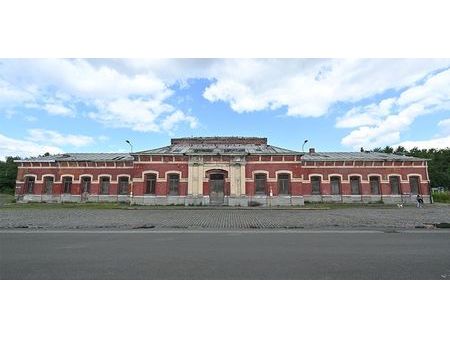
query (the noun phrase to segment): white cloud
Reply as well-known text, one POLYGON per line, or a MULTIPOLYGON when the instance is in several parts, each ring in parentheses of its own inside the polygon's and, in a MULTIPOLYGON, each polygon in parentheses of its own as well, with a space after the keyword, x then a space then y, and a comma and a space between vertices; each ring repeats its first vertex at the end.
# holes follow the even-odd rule
POLYGON ((58 146, 70 145, 71 146, 80 147, 88 145, 94 143, 94 138, 89 136, 68 134, 64 135, 58 132, 49 130, 37 129, 28 129, 28 135, 27 140, 39 143, 43 143, 58 146))
POLYGON ((78 102, 90 108, 90 112, 86 116, 110 127, 119 127, 145 132, 169 132, 176 129, 180 123, 185 123, 191 128, 196 128, 198 121, 192 114, 178 113, 179 109, 167 100, 175 94, 172 85, 189 86, 189 79, 207 79, 212 82, 204 89, 203 97, 210 102, 222 101, 230 105, 231 109, 239 113, 281 109, 289 116, 319 117, 334 111, 329 108, 338 103, 355 103, 390 90, 403 91, 400 97, 394 97, 380 102, 353 108, 337 119, 336 126, 340 128, 365 128, 361 131, 354 130, 343 140, 343 144, 358 148, 361 136, 368 126, 371 137, 365 144, 375 144, 388 134, 391 139, 401 138, 400 131, 408 127, 421 112, 413 113, 407 108, 414 104, 428 112, 442 108, 445 102, 447 77, 443 74, 431 75, 424 85, 416 85, 418 81, 431 73, 449 66, 450 60, 428 59, 336 59, 198 59, 104 60, 40 59, 36 60, 4 60, 0 65, 0 104, 41 109, 52 115, 74 116, 78 102), (386 131, 382 125, 393 114, 398 114, 398 118, 391 118, 391 122, 400 124, 400 129, 391 126, 386 131))
POLYGON ((63 116, 71 117, 75 116, 75 115, 74 111, 69 108, 68 108, 61 104, 54 104, 48 103, 43 106, 43 109, 47 111, 50 115, 63 116))
MULTIPOLYGON (((84 115, 110 127, 128 128, 137 131, 148 132, 169 131, 167 122, 164 127, 160 124, 167 118, 164 114, 170 114, 178 110, 166 101, 173 93, 168 84, 158 77, 151 69, 139 67, 135 68, 120 60, 96 60, 40 59, 38 60, 7 60, 0 65, 0 73, 10 83, 14 83, 16 87, 28 86, 34 94, 34 99, 24 104, 27 108, 41 109, 52 115, 71 117, 76 115, 73 107, 79 102, 91 108, 91 112, 84 115)), ((186 115, 185 119, 180 119, 170 125, 175 128, 175 124, 187 121, 191 127, 196 125, 190 121, 195 118, 186 115)))
POLYGON ((416 147, 420 149, 430 148, 441 149, 449 147, 450 149, 450 118, 439 121, 437 125, 440 131, 433 138, 426 140, 409 140, 401 142, 394 147, 396 147, 400 145, 406 148, 406 149, 410 149, 416 147))
POLYGON ((158 132, 165 131, 169 132, 176 127, 177 124, 187 122, 190 128, 197 128, 197 118, 186 114, 179 110, 175 111, 173 106, 157 100, 132 99, 124 98, 109 102, 96 101, 97 111, 89 113, 88 116, 108 126, 116 128, 128 128, 136 131, 147 132, 158 132))
POLYGON ((406 149, 410 149, 416 147, 420 149, 428 149, 432 148, 439 149, 443 149, 449 147, 450 149, 450 136, 445 136, 447 137, 443 137, 426 140, 412 141, 404 141, 397 144, 393 147, 402 146, 406 148, 406 149))
POLYGON ((14 86, 4 80, 0 79, 0 103, 2 106, 6 106, 18 103, 22 103, 28 101, 33 101, 33 95, 22 89, 14 86))
POLYGON ((391 98, 386 104, 386 100, 376 104, 353 108, 342 117, 337 119, 336 126, 349 128, 358 127, 343 138, 341 144, 357 149, 362 146, 368 148, 392 144, 400 141, 401 136, 401 132, 407 129, 413 124, 417 117, 436 112, 450 110, 450 69, 448 69, 430 76, 421 84, 415 85, 405 90, 396 98, 391 98))
POLYGON ((336 118, 336 128, 353 128, 361 126, 367 126, 379 124, 383 117, 388 115, 392 112, 393 106, 395 103, 395 99, 391 98, 383 100, 377 104, 375 103, 364 106, 355 107, 351 109, 343 116, 336 118))
POLYGON ((214 64, 209 71, 209 77, 214 78, 215 82, 205 89, 204 96, 209 101, 223 101, 229 103, 231 108, 238 112, 248 112, 268 109, 287 108, 287 114, 291 116, 311 116, 318 117, 326 114, 331 106, 338 102, 355 102, 383 92, 389 89, 400 89, 410 85, 437 69, 449 65, 449 60, 399 59, 322 60, 318 59, 306 60, 284 60, 227 60, 214 64))
POLYGON ((109 140, 110 138, 108 136, 104 135, 100 135, 98 138, 99 141, 104 142, 109 140))
POLYGON ((439 134, 442 135, 450 135, 450 118, 446 119, 445 119, 438 122, 438 127, 441 129, 439 134))
POLYGON ((181 111, 177 111, 169 115, 164 118, 161 124, 163 129, 167 131, 172 131, 175 127, 175 126, 181 122, 187 122, 189 125, 191 129, 195 129, 198 125, 198 119, 192 116, 187 115, 181 111))
POLYGON ((63 152, 60 148, 54 146, 44 145, 31 141, 25 140, 21 140, 10 138, 4 135, 0 134, 0 158, 4 158, 7 156, 18 156, 22 157, 36 156, 41 155, 47 152, 54 154, 63 152))
POLYGON ((24 115, 24 120, 28 122, 34 122, 38 120, 37 117, 30 115, 26 115, 25 117, 24 115))
POLYGON ((119 71, 113 67, 108 65, 107 60, 97 65, 87 60, 78 59, 74 60, 64 59, 32 59, 28 60, 10 60, 4 61, 0 68, 0 71, 6 80, 19 85, 27 85, 31 83, 35 85, 39 88, 46 89, 50 87, 56 88, 62 97, 73 97, 85 99, 112 99, 134 95, 150 95, 154 96, 163 95, 167 95, 168 88, 161 80, 149 73, 129 74, 119 71))

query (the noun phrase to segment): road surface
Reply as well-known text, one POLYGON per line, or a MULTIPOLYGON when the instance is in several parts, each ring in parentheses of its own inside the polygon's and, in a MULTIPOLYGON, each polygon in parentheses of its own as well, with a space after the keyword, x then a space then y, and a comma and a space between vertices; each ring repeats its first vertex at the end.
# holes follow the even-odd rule
POLYGON ((318 231, 251 231, 207 232, 185 231, 156 232, 137 230, 133 231, 0 231, 0 279, 450 279, 450 232, 440 231, 386 233, 375 231, 338 231, 334 232, 318 231))

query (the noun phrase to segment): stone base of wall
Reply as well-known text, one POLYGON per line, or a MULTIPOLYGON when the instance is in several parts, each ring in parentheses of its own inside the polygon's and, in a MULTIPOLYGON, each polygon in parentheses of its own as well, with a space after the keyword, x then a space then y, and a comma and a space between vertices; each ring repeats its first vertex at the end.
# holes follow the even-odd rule
POLYGON ((254 204, 252 205, 258 204, 262 206, 270 206, 268 207, 277 206, 299 206, 304 205, 304 201, 303 196, 271 196, 273 197, 262 195, 256 195, 247 197, 249 205, 254 204))
MULTIPOLYGON (((316 203, 360 203, 364 204, 373 203, 396 204, 416 204, 416 196, 407 194, 408 195, 305 195, 304 198, 305 202, 316 203)), ((429 195, 422 195, 424 203, 431 203, 429 195)))
MULTIPOLYGON (((223 205, 228 206, 263 206, 267 207, 290 206, 302 206, 305 202, 314 203, 361 203, 365 204, 370 203, 399 204, 416 204, 416 196, 407 194, 409 195, 318 195, 292 196, 274 196, 272 197, 263 195, 247 196, 225 196, 223 205)), ((37 195, 27 194, 25 195, 17 195, 16 200, 20 203, 34 202, 53 203, 99 202, 120 203, 130 203, 130 197, 127 195, 71 195, 67 194, 59 195, 37 195)), ((158 196, 146 195, 132 197, 132 204, 143 205, 168 205, 205 206, 210 205, 209 196, 158 196)), ((430 195, 423 195, 424 203, 430 203, 430 195)))

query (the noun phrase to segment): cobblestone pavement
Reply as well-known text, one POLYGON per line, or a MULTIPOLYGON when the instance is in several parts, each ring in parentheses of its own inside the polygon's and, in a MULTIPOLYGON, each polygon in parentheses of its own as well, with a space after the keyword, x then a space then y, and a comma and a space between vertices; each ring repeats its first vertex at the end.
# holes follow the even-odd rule
POLYGON ((140 209, 136 210, 118 209, 48 208, 0 208, 0 230, 17 229, 47 229, 51 230, 66 229, 93 229, 98 230, 105 229, 124 230, 135 229, 174 230, 178 229, 209 230, 286 229, 346 229, 397 228, 406 229, 433 223, 450 222, 450 206, 434 204, 421 209, 413 207, 398 208, 386 207, 354 207, 323 210, 309 210, 293 209, 289 210, 251 209, 178 209, 140 209))

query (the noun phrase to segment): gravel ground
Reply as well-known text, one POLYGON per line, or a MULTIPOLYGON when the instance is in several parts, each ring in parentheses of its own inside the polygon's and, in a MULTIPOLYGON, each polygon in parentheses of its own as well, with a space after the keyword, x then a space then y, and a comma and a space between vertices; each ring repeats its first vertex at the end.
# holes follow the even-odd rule
POLYGON ((247 209, 243 210, 235 209, 152 209, 142 210, 112 209, 103 210, 99 209, 27 208, 0 208, 0 230, 17 229, 106 229, 122 230, 129 229, 158 229, 162 230, 179 229, 216 229, 220 230, 235 229, 331 229, 348 229, 395 228, 406 229, 433 223, 450 222, 450 206, 434 204, 421 209, 409 206, 404 208, 380 207, 354 207, 323 210, 301 210, 247 209))

